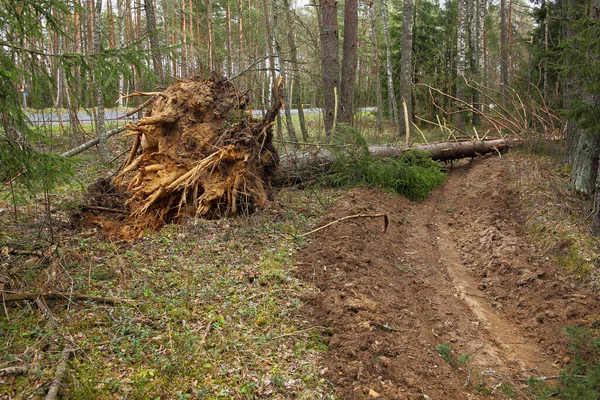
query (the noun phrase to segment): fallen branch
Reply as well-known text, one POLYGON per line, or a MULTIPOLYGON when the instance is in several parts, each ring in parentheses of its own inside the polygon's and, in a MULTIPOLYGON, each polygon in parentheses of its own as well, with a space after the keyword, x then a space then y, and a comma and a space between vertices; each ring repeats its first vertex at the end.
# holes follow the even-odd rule
MULTIPOLYGON (((72 149, 61 154, 62 157, 71 157, 76 155, 82 152, 99 143, 99 138, 95 138, 79 146, 72 149)), ((106 138, 108 138, 119 133, 124 131, 127 128, 124 126, 117 128, 111 130, 106 133, 106 138)))
POLYGON ((92 210, 108 212, 112 213, 125 214, 129 214, 129 211, 125 210, 118 209, 106 207, 98 206, 94 206, 84 205, 80 207, 82 211, 92 210))
MULTIPOLYGON (((539 381, 544 381, 560 379, 564 376, 558 375, 554 375, 556 376, 543 376, 537 377, 533 376, 529 378, 519 378, 518 381, 523 382, 528 382, 532 380, 539 381)), ((581 375, 571 375, 570 377, 581 379, 587 379, 587 376, 581 375)))
POLYGON ((10 249, 9 252, 12 255, 26 255, 30 256, 43 257, 45 256, 44 252, 40 251, 21 250, 17 249, 10 249))
POLYGON ((45 395, 45 400, 55 400, 58 394, 59 389, 62 381, 66 373, 67 369, 67 362, 74 350, 68 347, 65 347, 62 352, 60 360, 55 373, 54 379, 53 379, 49 390, 46 396, 45 395))
POLYGON ((306 333, 313 330, 318 329, 320 329, 325 330, 329 328, 322 326, 315 326, 305 329, 298 330, 293 332, 286 333, 276 336, 270 338, 270 340, 274 340, 279 339, 286 337, 294 336, 306 333))
POLYGON ((63 299, 74 300, 89 300, 101 303, 112 305, 127 301, 125 300, 109 297, 92 296, 73 293, 8 293, 1 291, 4 302, 9 302, 25 300, 35 300, 39 298, 42 298, 46 300, 59 300, 63 299))
POLYGON ((382 229, 382 233, 386 233, 389 223, 389 217, 385 214, 356 214, 354 215, 346 216, 331 222, 325 225, 310 231, 301 235, 301 237, 305 237, 324 229, 325 229, 337 223, 341 222, 345 220, 357 218, 365 218, 384 217, 384 228, 382 229))
POLYGON ((28 373, 29 369, 29 367, 25 366, 15 366, 11 367, 8 367, 0 369, 0 376, 13 376, 24 375, 28 373))

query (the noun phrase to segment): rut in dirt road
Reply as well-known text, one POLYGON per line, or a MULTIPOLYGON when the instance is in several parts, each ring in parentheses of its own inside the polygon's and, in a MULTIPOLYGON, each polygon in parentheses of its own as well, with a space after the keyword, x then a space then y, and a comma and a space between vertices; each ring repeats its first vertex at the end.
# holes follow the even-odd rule
POLYGON ((490 398, 475 388, 512 384, 518 391, 524 388, 519 378, 557 374, 565 357, 566 346, 560 332, 564 325, 583 321, 599 312, 594 296, 575 293, 575 285, 558 273, 530 243, 520 219, 517 194, 510 187, 510 160, 489 157, 461 164, 450 171, 445 187, 438 189, 424 203, 413 203, 404 198, 366 189, 355 189, 334 203, 323 224, 356 213, 386 213, 390 219, 389 231, 381 233, 380 221, 365 219, 344 221, 318 233, 298 256, 298 273, 320 289, 308 302, 307 311, 317 324, 331 327, 330 345, 324 361, 324 375, 336 386, 340 399, 374 398, 405 399, 428 397, 432 399, 467 399, 490 398), (450 351, 449 363, 440 358, 440 350, 450 351))

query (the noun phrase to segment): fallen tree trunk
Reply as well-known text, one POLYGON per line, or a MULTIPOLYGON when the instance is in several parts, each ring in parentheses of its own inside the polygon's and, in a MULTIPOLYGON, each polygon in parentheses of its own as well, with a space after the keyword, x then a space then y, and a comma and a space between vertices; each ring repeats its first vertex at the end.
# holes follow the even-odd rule
MULTIPOLYGON (((392 158, 401 156, 406 151, 415 149, 429 152, 434 160, 445 161, 474 157, 488 153, 505 151, 516 142, 511 139, 496 139, 492 140, 446 142, 412 147, 400 146, 372 146, 368 148, 371 155, 376 158, 392 158)), ((283 186, 307 181, 330 173, 333 165, 334 159, 332 152, 324 148, 320 148, 317 152, 299 151, 280 155, 280 166, 272 180, 273 185, 283 186)))
MULTIPOLYGON (((99 138, 94 138, 72 149, 61 154, 62 157, 72 157, 86 150, 99 143, 99 138)), ((111 130, 106 133, 106 138, 108 138, 124 131, 127 127, 123 126, 111 130)))

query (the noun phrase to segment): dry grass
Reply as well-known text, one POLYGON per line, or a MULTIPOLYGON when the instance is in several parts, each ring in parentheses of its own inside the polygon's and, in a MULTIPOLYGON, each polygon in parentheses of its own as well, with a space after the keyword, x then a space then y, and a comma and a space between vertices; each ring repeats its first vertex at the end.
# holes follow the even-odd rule
MULTIPOLYGON (((554 155, 533 154, 529 152, 518 152, 513 158, 514 162, 512 172, 521 197, 521 204, 527 220, 527 226, 532 237, 549 258, 562 267, 567 272, 578 277, 584 285, 588 285, 596 291, 600 290, 600 263, 598 249, 600 249, 600 238, 591 236, 589 216, 593 206, 593 201, 571 192, 568 187, 570 175, 570 167, 554 155)), ((553 154, 556 149, 550 149, 553 154)))
MULTIPOLYGON (((67 292, 120 298, 123 302, 113 305, 77 300, 47 300, 49 314, 33 301, 7 302, 0 311, 0 367, 27 365, 30 371, 24 376, 0 377, 0 398, 41 398, 48 388, 63 348, 71 345, 76 351, 70 362, 66 380, 60 391, 63 398, 84 399, 129 398, 133 399, 242 398, 333 398, 334 388, 321 375, 320 359, 328 344, 320 328, 313 327, 303 312, 303 298, 316 290, 294 277, 295 252, 303 242, 300 234, 310 230, 338 192, 316 190, 283 190, 269 207, 250 216, 213 221, 190 218, 180 225, 168 225, 159 232, 148 232, 143 238, 133 242, 115 242, 92 227, 71 229, 67 215, 78 201, 80 186, 75 185, 54 195, 51 209, 52 223, 48 224, 42 203, 32 202, 20 205, 15 219, 8 202, 2 201, 0 241, 5 248, 49 251, 46 257, 14 255, 4 259, 0 273, 5 290, 35 292, 67 292), (59 248, 50 247, 50 225, 59 248)), ((93 162, 83 163, 80 172, 97 176, 93 162)))

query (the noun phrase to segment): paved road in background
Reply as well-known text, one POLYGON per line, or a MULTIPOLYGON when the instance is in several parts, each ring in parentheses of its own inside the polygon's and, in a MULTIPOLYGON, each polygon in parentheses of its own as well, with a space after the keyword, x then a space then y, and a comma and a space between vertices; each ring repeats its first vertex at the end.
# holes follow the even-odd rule
MULTIPOLYGON (((57 123, 61 122, 57 113, 43 113, 35 112, 33 113, 27 113, 30 120, 35 124, 39 125, 57 123)), ((114 121, 126 114, 126 111, 122 110, 108 110, 104 112, 106 121, 114 121)), ((94 121, 94 116, 85 112, 80 112, 77 114, 80 122, 87 123, 94 121)), ((304 114, 318 114, 322 113, 322 108, 304 108, 304 114)), ((264 115, 265 111, 259 110, 254 110, 252 114, 256 117, 260 117, 264 115)), ((120 121, 137 121, 137 114, 126 118, 121 119, 120 121)), ((69 113, 65 113, 61 115, 63 123, 69 122, 69 113)), ((372 112, 376 110, 375 106, 374 107, 361 108, 360 111, 365 112, 372 112)), ((298 109, 291 109, 291 115, 298 115, 298 109)), ((280 110, 280 114, 284 115, 284 110, 280 110)))

